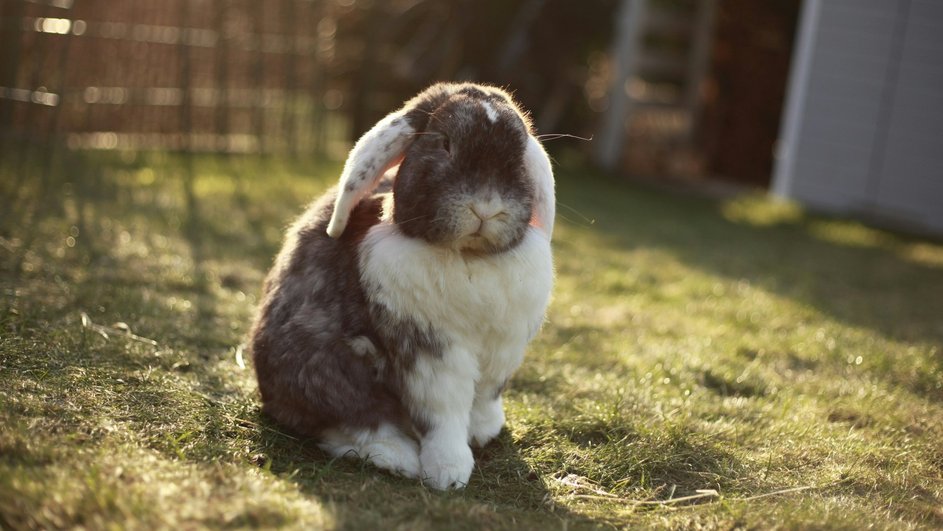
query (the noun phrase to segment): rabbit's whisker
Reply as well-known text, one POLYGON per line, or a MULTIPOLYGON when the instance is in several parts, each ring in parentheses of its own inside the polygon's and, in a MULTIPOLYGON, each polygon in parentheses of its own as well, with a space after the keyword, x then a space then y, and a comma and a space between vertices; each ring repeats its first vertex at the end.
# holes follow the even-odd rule
POLYGON ((593 137, 592 136, 588 138, 570 134, 563 134, 561 133, 557 134, 550 133, 546 134, 538 135, 536 138, 541 141, 546 141, 555 140, 561 138, 571 138, 580 140, 585 141, 592 141, 593 137))
MULTIPOLYGON (((556 201, 556 204, 570 211, 580 217, 587 226, 595 224, 596 220, 595 218, 590 218, 588 217, 578 210, 560 201, 556 201)), ((568 221, 574 222, 571 220, 562 214, 558 214, 562 217, 568 221)))
POLYGON ((402 225, 411 222, 416 221, 420 219, 428 217, 428 215, 421 215, 402 221, 398 221, 397 223, 398 225, 402 225))

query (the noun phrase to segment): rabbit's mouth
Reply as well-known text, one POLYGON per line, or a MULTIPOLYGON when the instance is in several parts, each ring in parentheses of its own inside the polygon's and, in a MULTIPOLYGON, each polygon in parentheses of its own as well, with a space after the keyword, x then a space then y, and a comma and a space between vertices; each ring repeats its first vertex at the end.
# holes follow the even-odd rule
POLYGON ((453 205, 451 217, 453 224, 452 248, 462 252, 472 254, 492 254, 502 252, 514 246, 522 238, 528 222, 528 207, 515 201, 506 200, 496 193, 487 194, 477 194, 453 205))
POLYGON ((499 215, 485 219, 477 218, 467 221, 464 229, 453 242, 452 247, 461 252, 473 254, 492 254, 504 251, 512 247, 520 240, 522 231, 511 220, 509 214, 503 213, 499 215))
POLYGON ((457 252, 480 255, 501 253, 516 245, 523 237, 531 217, 531 203, 525 200, 504 197, 496 190, 481 189, 472 191, 456 191, 439 196, 435 202, 394 202, 392 221, 397 224, 405 235, 425 240, 430 243, 457 252))

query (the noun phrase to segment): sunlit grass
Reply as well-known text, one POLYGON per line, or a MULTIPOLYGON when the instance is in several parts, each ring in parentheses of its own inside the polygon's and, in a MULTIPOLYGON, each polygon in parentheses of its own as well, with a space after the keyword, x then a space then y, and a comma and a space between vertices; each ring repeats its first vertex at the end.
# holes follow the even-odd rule
POLYGON ((676 196, 607 180, 568 163, 559 172, 560 219, 556 235, 557 288, 547 322, 507 392, 508 427, 499 440, 478 452, 476 470, 466 491, 442 494, 354 462, 330 460, 308 441, 294 439, 260 416, 251 365, 237 348, 246 333, 263 278, 289 221, 337 176, 337 163, 196 159, 191 181, 175 156, 94 158, 61 183, 26 182, 2 218, 0 248, 0 527, 138 527, 552 528, 597 526, 935 528, 943 522, 943 245, 842 220, 809 216, 796 206, 751 195, 722 201, 676 196))

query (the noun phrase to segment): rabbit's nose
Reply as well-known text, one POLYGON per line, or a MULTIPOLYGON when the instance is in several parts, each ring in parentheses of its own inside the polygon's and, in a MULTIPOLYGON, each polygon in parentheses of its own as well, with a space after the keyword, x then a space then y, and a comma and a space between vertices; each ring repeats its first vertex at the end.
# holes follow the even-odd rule
POLYGON ((482 221, 487 221, 500 215, 503 211, 502 205, 496 201, 491 201, 487 202, 480 202, 472 203, 469 207, 476 217, 477 217, 482 221))

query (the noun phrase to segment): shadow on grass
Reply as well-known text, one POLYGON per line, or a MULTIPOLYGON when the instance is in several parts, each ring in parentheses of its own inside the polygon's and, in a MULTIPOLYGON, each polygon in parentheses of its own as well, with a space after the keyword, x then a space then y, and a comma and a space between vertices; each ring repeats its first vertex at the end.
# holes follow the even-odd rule
MULTIPOLYGON (((647 398, 619 390, 617 397, 598 390, 585 389, 574 395, 572 382, 559 373, 547 373, 525 368, 514 377, 508 396, 517 404, 529 404, 517 413, 525 418, 518 420, 524 427, 515 444, 533 461, 539 476, 569 483, 586 481, 607 493, 629 499, 660 500, 692 494, 701 489, 716 489, 721 492, 760 488, 761 482, 752 483, 747 468, 736 455, 683 418, 657 420, 638 410, 647 408, 647 398)), ((592 496, 599 492, 577 489, 570 494, 592 496)))
MULTIPOLYGON (((444 527, 471 513, 477 503, 553 521, 584 517, 548 503, 554 490, 547 482, 568 474, 591 478, 604 488, 628 497, 640 492, 669 496, 665 486, 675 485, 681 493, 708 487, 742 488, 743 465, 721 447, 694 431, 660 425, 647 429, 624 419, 549 416, 516 441, 505 431, 496 442, 476 453, 478 464, 468 490, 451 494, 431 493, 413 481, 391 477, 358 462, 331 460, 311 443, 285 435, 257 412, 255 396, 235 388, 213 368, 240 338, 249 314, 226 296, 237 289, 256 291, 258 285, 214 278, 223 262, 254 270, 265 269, 278 247, 262 233, 261 226, 283 226, 285 219, 300 212, 298 202, 286 203, 285 214, 254 217, 243 189, 233 198, 214 198, 214 205, 201 204, 194 183, 170 179, 142 198, 137 185, 111 180, 88 168, 71 177, 72 187, 35 188, 21 194, 23 218, 9 217, 0 235, 21 241, 3 252, 3 326, 27 342, 16 347, 23 357, 3 359, 22 385, 37 386, 57 399, 49 405, 67 407, 70 390, 81 389, 88 393, 78 410, 51 409, 46 413, 80 424, 95 421, 81 415, 116 415, 125 410, 136 434, 165 456, 199 464, 222 462, 261 467, 308 496, 338 505, 339 521, 362 522, 357 511, 403 525, 426 516, 444 527), (120 235, 97 235, 106 218, 141 221, 140 233, 159 231, 181 240, 191 261, 178 270, 152 269, 149 256, 130 256, 117 252, 120 235), (80 328, 75 314, 86 309, 96 322, 130 321, 137 333, 160 340, 162 355, 122 339, 105 342, 80 328), (78 224, 79 242, 74 249, 62 247, 72 223, 78 224), (98 388, 113 394, 114 411, 102 406, 98 388), (157 199, 169 189, 180 196, 165 206, 157 199), (7 268, 26 259, 33 269, 7 268), (83 379, 69 376, 75 368, 87 370, 83 379), (196 304, 184 310, 175 309, 182 299, 196 304), (59 332, 50 330, 63 324, 72 328, 59 332), (41 348, 46 358, 30 355, 41 348), (231 215, 219 214, 235 204, 231 215)), ((571 175, 560 179, 561 201, 599 220, 593 229, 615 251, 648 248, 665 250, 694 267, 808 304, 845 323, 874 329, 893 339, 940 343, 939 299, 932 299, 929 287, 943 285, 943 271, 902 259, 885 246, 855 247, 826 242, 811 233, 816 221, 811 218, 765 227, 727 221, 720 203, 596 182, 582 188, 571 175)), ((568 383, 563 374, 540 380, 523 376, 513 387, 552 401, 564 402, 568 383)), ((701 383, 721 396, 760 396, 764 390, 738 383, 728 375, 706 371, 701 383)), ((607 336, 593 327, 558 327, 552 342, 574 342, 579 350, 596 349, 607 336)), ((278 514, 251 510, 237 518, 237 525, 282 525, 278 514)), ((919 392, 939 397, 930 379, 920 381, 919 392)), ((635 288, 616 280, 611 287, 623 295, 635 288)), ((658 279, 640 279, 644 286, 658 279)))
POLYGON ((293 483, 300 492, 334 506, 339 527, 368 525, 374 523, 383 527, 473 528, 503 522, 505 526, 512 517, 525 522, 544 522, 549 525, 559 525, 561 521, 590 523, 592 519, 572 512, 553 503, 547 486, 536 470, 527 463, 506 431, 484 448, 475 450, 476 467, 466 488, 460 491, 440 492, 422 486, 419 481, 395 476, 357 459, 334 459, 318 449, 314 441, 288 435, 264 416, 257 415, 254 445, 258 452, 251 458, 253 464, 268 471, 284 481, 293 483))
MULTIPOLYGON (((744 281, 761 289, 814 308, 847 325, 871 329, 892 340, 927 343, 943 348, 943 330, 938 321, 943 312, 943 268, 902 257, 902 248, 922 240, 890 232, 854 226, 854 230, 867 232, 865 241, 853 238, 846 242, 828 235, 828 223, 851 223, 802 214, 767 223, 728 220, 723 201, 683 195, 611 181, 601 177, 564 171, 558 180, 558 199, 569 208, 560 210, 565 216, 570 208, 595 221, 592 225, 578 218, 563 223, 594 233, 609 247, 622 250, 647 249, 664 250, 694 268, 735 281, 744 281)), ((937 356, 935 374, 918 375, 916 382, 897 382, 935 400, 943 400, 943 390, 938 386, 943 374, 943 358, 937 356)))
MULTIPOLYGON (((210 468, 215 462, 262 468, 306 495, 336 506, 339 525, 362 523, 361 511, 375 516, 377 522, 412 522, 438 526, 498 517, 495 510, 550 524, 579 517, 551 504, 546 485, 520 454, 507 433, 476 454, 477 466, 468 489, 458 493, 435 493, 410 480, 393 477, 360 462, 330 459, 311 442, 287 435, 257 412, 256 398, 233 386, 234 361, 220 362, 240 340, 250 310, 233 311, 230 297, 239 287, 254 293, 259 285, 219 277, 221 268, 233 262, 254 270, 270 263, 277 246, 261 233, 261 225, 281 226, 301 209, 294 207, 279 219, 252 219, 248 207, 220 218, 220 203, 249 205, 247 197, 203 199, 198 195, 194 178, 166 176, 165 181, 150 186, 115 177, 114 172, 139 170, 136 162, 104 166, 97 173, 92 160, 82 170, 55 182, 31 182, 27 190, 15 190, 24 203, 14 216, 5 219, 2 233, 5 245, 0 286, 4 293, 3 324, 24 342, 5 346, 18 353, 15 357, 3 354, 1 369, 15 371, 16 379, 9 385, 32 388, 51 401, 8 414, 66 423, 56 429, 90 433, 115 421, 127 426, 136 441, 170 459, 210 468), (129 323, 134 333, 157 341, 157 346, 125 338, 112 323, 129 323), (151 247, 154 235, 183 245, 162 249, 151 247), (130 238, 140 238, 139 253, 121 249, 130 238), (31 354, 30 340, 49 354, 43 358, 31 354), (88 312, 89 328, 82 328, 79 312, 88 312), (112 335, 105 339, 92 327, 101 325, 112 335), (239 229, 257 231, 241 239, 235 235, 239 229)), ((283 516, 254 507, 237 516, 233 525, 284 525, 283 516)), ((12 456, 26 464, 28 455, 12 456)), ((86 444, 102 442, 92 437, 86 444)))

